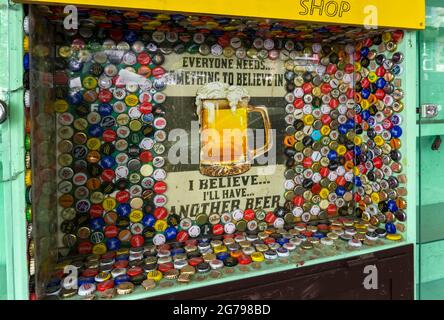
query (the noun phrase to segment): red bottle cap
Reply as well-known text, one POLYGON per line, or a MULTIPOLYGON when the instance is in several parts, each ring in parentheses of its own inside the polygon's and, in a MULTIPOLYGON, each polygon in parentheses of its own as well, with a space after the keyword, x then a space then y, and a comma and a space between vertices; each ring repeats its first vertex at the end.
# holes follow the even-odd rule
POLYGON ((135 235, 131 238, 130 243, 132 247, 140 247, 144 244, 144 240, 143 236, 139 235, 135 235))
POLYGON ((176 240, 180 242, 185 242, 187 241, 189 237, 188 233, 184 230, 182 230, 177 233, 176 240))
POLYGON ((81 243, 77 247, 79 255, 80 254, 90 254, 92 251, 93 246, 92 243, 86 241, 81 243))
POLYGON ((119 230, 115 225, 109 225, 104 228, 104 231, 105 237, 110 238, 112 238, 117 237, 119 230))
POLYGON ((93 218, 97 218, 102 216, 103 210, 104 212, 102 205, 100 204, 92 204, 89 213, 90 211, 90 216, 93 218))
POLYGON ((97 284, 96 289, 98 291, 102 292, 109 289, 114 288, 114 280, 110 279, 107 280, 97 284))
POLYGON ((159 181, 154 184, 153 189, 156 194, 162 194, 166 192, 167 188, 167 184, 163 181, 159 181))
POLYGON ((255 217, 255 213, 253 209, 248 209, 244 210, 244 219, 248 221, 253 220, 255 217))
POLYGON ((163 273, 164 273, 174 268, 174 266, 172 262, 167 262, 169 263, 162 263, 158 265, 158 270, 162 272, 163 273))
POLYGON ((156 219, 165 219, 167 217, 168 213, 166 208, 162 207, 159 207, 155 209, 153 214, 156 219))
POLYGON ((140 267, 138 266, 134 266, 130 268, 129 268, 127 272, 127 275, 131 277, 141 274, 143 271, 144 270, 140 267))
POLYGON ((83 277, 95 277, 98 273, 98 269, 96 268, 89 268, 85 269, 81 274, 83 277))
POLYGON ((238 260, 239 264, 246 265, 246 264, 250 264, 252 261, 251 257, 247 255, 243 254, 241 254, 238 258, 238 260))
POLYGON ((217 224, 212 227, 212 231, 214 235, 220 235, 224 233, 224 228, 222 224, 217 224))
POLYGON ((128 202, 130 198, 130 194, 129 192, 125 190, 122 190, 116 193, 116 200, 120 203, 124 203, 128 202))
POLYGON ((189 260, 189 264, 192 266, 196 266, 200 263, 204 262, 203 258, 201 257, 194 257, 190 259, 189 260))
POLYGON ((128 260, 119 260, 114 263, 114 268, 126 268, 128 266, 129 262, 128 260))
POLYGON ((148 163, 146 162, 151 162, 153 160, 153 156, 151 152, 149 151, 142 151, 139 156, 139 159, 143 162, 148 163))

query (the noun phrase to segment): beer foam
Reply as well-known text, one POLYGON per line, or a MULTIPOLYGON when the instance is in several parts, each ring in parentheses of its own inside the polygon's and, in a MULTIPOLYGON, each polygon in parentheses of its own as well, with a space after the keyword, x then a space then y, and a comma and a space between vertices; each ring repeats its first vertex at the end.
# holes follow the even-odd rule
POLYGON ((210 99, 227 99, 233 113, 236 109, 238 104, 242 100, 248 103, 250 99, 248 92, 245 88, 237 86, 230 86, 227 84, 220 82, 211 82, 202 87, 198 89, 196 99, 197 113, 200 117, 200 111, 203 106, 203 100, 210 99))

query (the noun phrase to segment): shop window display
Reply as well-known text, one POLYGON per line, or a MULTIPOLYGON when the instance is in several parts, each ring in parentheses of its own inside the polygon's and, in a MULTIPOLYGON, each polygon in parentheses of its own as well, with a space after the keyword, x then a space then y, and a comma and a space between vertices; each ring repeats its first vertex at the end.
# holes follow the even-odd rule
POLYGON ((403 30, 369 30, 348 26, 307 25, 293 22, 113 10, 79 9, 79 30, 63 29, 63 7, 32 6, 30 38, 32 197, 36 253, 36 293, 39 298, 109 298, 129 294, 140 297, 162 294, 166 290, 186 290, 185 283, 198 283, 202 286, 281 270, 283 266, 301 266, 308 261, 403 241, 406 216, 406 177, 403 171, 403 30), (72 288, 72 274, 77 274, 77 288, 72 288))

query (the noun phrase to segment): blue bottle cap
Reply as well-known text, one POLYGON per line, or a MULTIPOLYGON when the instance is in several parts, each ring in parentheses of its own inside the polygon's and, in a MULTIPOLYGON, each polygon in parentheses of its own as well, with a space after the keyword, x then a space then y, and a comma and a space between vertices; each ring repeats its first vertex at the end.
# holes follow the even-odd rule
POLYGON ((393 212, 394 213, 398 211, 398 208, 395 201, 393 200, 389 200, 387 203, 387 204, 389 211, 393 212))
POLYGON ((385 228, 388 234, 395 234, 396 232, 396 226, 392 223, 386 223, 385 226, 385 228))
POLYGON ((177 231, 175 227, 168 227, 164 232, 166 239, 166 240, 170 240, 175 238, 177 234, 177 231))
POLYGON ((130 281, 130 277, 128 275, 124 274, 123 275, 117 276, 114 280, 115 285, 117 285, 124 282, 128 282, 130 281))
POLYGON ((103 103, 99 105, 98 110, 99 114, 102 116, 108 116, 112 114, 113 109, 111 105, 112 104, 107 103, 103 103))
POLYGON ((81 93, 79 92, 72 92, 68 95, 67 99, 68 103, 72 105, 80 105, 83 100, 83 97, 81 93))
POLYGON ((99 125, 98 124, 94 124, 90 126, 89 125, 88 131, 88 135, 92 137, 99 137, 101 136, 103 132, 103 128, 99 125))
POLYGON ((343 124, 339 126, 338 129, 339 133, 344 134, 346 134, 348 131, 348 129, 346 125, 343 124))
POLYGON ((155 225, 156 219, 153 215, 149 214, 143 217, 142 221, 141 221, 144 226, 151 227, 155 225))
POLYGON ((171 255, 173 256, 179 254, 185 253, 185 250, 182 248, 175 248, 171 250, 171 255))
POLYGON ((348 119, 345 124, 346 126, 349 130, 354 129, 355 123, 353 119, 348 119))
POLYGON ((117 255, 115 258, 116 261, 124 260, 128 260, 129 259, 129 255, 127 254, 120 254, 122 255, 117 255))
POLYGON ((105 226, 105 222, 104 222, 103 218, 99 217, 90 220, 90 226, 94 231, 99 230, 100 230, 105 226))
POLYGON ((374 127, 376 123, 376 121, 374 117, 373 116, 369 116, 367 120, 367 122, 370 127, 374 127))
POLYGON ((353 184, 358 187, 361 187, 362 186, 362 182, 360 178, 360 177, 355 176, 353 180, 353 184))
POLYGON ((121 203, 123 204, 119 204, 116 208, 116 211, 119 216, 123 217, 127 217, 130 213, 131 212, 131 208, 130 204, 126 203, 121 203))
POLYGON ((346 193, 346 189, 344 187, 340 186, 339 185, 336 189, 336 191, 335 191, 337 195, 341 197, 346 193))
POLYGON ((111 156, 104 156, 100 161, 100 165, 101 165, 103 169, 108 169, 113 168, 116 164, 116 160, 111 156))
POLYGON ((369 52, 370 51, 368 47, 364 47, 362 48, 361 48, 360 52, 361 56, 366 57, 368 56, 369 52))
POLYGON ((223 261, 229 257, 229 256, 228 252, 220 252, 216 254, 217 259, 221 260, 223 261))
POLYGON ((80 286, 84 284, 94 284, 95 282, 94 277, 86 277, 80 276, 78 279, 78 286, 80 286))
POLYGON ((330 161, 333 160, 337 159, 337 152, 333 150, 330 150, 327 155, 327 157, 330 161))
POLYGON ((320 232, 317 232, 313 233, 312 237, 320 239, 326 237, 326 235, 324 233, 320 232))
POLYGON ((370 90, 366 89, 362 89, 361 94, 362 98, 364 99, 368 99, 368 98, 370 95, 370 90))
POLYGON ((364 110, 361 112, 361 116, 363 120, 367 121, 367 120, 370 116, 370 112, 368 110, 364 110))
POLYGON ((376 82, 376 86, 378 89, 382 89, 384 88, 386 84, 386 80, 383 78, 379 78, 376 82))
POLYGON ((289 239, 281 237, 282 238, 279 238, 275 241, 278 243, 282 246, 284 244, 290 241, 289 240, 289 239))
POLYGON ((132 43, 136 41, 137 40, 137 36, 136 32, 131 30, 127 30, 126 32, 125 30, 124 37, 125 41, 129 42, 127 43, 132 43))
POLYGON ((26 53, 23 58, 23 64, 25 71, 29 71, 29 53, 26 53))
POLYGON ((106 240, 106 243, 107 249, 111 251, 116 250, 120 248, 120 243, 119 239, 115 238, 110 238, 106 240))
POLYGON ((147 114, 144 114, 142 118, 143 122, 148 123, 153 122, 154 118, 154 115, 151 113, 147 114))
POLYGON ((393 138, 399 138, 402 134, 402 129, 401 127, 394 125, 396 126, 393 126, 390 130, 390 132, 393 138))
POLYGON ((76 72, 81 71, 83 67, 83 63, 80 61, 75 59, 71 59, 70 61, 69 59, 68 66, 69 70, 76 72))

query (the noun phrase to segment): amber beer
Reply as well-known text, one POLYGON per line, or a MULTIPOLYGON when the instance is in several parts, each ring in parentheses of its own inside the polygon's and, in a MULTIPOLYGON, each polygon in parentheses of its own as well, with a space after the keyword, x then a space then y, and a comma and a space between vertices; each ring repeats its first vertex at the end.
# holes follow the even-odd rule
POLYGON ((251 167, 251 161, 255 158, 269 151, 271 147, 269 134, 270 122, 266 108, 263 106, 254 106, 248 105, 247 99, 240 100, 235 109, 230 107, 228 99, 207 99, 202 101, 203 105, 200 116, 201 126, 200 171, 203 175, 218 177, 241 174, 247 172, 251 167), (261 114, 264 123, 265 135, 265 142, 263 146, 253 150, 249 150, 248 137, 248 113, 257 112, 261 114))

